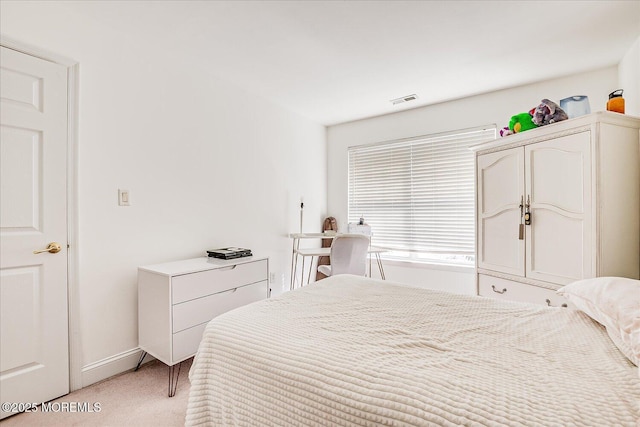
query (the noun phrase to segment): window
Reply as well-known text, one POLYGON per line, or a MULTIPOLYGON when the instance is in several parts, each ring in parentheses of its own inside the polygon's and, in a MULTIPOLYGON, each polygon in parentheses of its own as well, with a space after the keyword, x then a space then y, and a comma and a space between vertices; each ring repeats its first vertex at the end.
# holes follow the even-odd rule
POLYGON ((468 147, 472 144, 496 138, 495 126, 485 128, 466 130, 396 141, 350 147, 348 151, 349 160, 348 195, 348 219, 350 223, 357 222, 361 216, 372 228, 372 244, 389 249, 388 257, 392 258, 460 264, 474 264, 475 241, 474 218, 475 213, 474 198, 475 193, 474 154, 468 147))

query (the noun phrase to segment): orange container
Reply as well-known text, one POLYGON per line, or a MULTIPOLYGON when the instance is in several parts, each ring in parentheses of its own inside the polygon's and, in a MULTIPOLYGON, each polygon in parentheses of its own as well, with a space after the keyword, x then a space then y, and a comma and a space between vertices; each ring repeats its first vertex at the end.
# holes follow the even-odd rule
POLYGON ((625 102, 622 96, 623 90, 619 89, 609 94, 609 99, 606 106, 606 110, 624 114, 625 110, 625 102))

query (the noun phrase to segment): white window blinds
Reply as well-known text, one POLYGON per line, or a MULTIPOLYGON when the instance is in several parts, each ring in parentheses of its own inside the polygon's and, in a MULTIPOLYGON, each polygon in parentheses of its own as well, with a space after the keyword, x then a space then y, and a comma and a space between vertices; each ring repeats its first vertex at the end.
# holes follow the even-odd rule
POLYGON ((372 228, 372 244, 390 249, 395 256, 412 258, 446 260, 468 263, 473 263, 475 237, 474 228, 474 153, 467 148, 472 144, 496 138, 495 126, 478 129, 466 130, 405 140, 350 147, 348 151, 349 160, 348 195, 348 222, 357 222, 361 216, 372 228))

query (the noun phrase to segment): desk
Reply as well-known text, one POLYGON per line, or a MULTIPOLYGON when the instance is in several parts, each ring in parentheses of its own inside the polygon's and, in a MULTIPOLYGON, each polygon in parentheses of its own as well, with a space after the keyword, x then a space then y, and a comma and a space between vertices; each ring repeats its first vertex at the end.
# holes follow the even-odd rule
MULTIPOLYGON (((293 239, 291 278, 290 290, 295 289, 295 281, 297 274, 298 256, 302 257, 302 262, 300 278, 300 284, 303 284, 305 269, 305 257, 311 257, 308 275, 306 284, 310 283, 311 274, 313 270, 313 257, 330 256, 330 247, 299 248, 300 239, 307 239, 311 238, 320 239, 332 239, 339 234, 333 233, 329 234, 321 233, 294 233, 289 236, 293 239)), ((369 256, 369 277, 371 277, 371 263, 372 257, 375 257, 379 270, 382 279, 385 280, 385 275, 380 254, 386 251, 382 248, 370 246, 368 250, 369 256)))
MULTIPOLYGON (((290 290, 295 289, 295 282, 297 274, 298 257, 300 248, 300 240, 305 239, 324 239, 322 238, 333 239, 337 233, 292 233, 288 236, 292 239, 293 244, 292 251, 292 259, 290 281, 290 290)), ((302 270, 300 280, 301 287, 303 283, 304 271, 304 257, 313 255, 302 255, 302 270)), ((309 283, 311 274, 311 268, 310 266, 309 277, 306 283, 309 283)), ((311 260, 313 265, 313 257, 311 260)))

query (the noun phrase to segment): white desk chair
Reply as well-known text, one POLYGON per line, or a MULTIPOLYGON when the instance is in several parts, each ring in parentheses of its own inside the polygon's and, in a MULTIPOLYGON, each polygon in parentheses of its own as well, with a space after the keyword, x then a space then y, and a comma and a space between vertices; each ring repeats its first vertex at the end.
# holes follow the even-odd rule
POLYGON ((319 265, 318 271, 327 276, 342 274, 351 274, 365 276, 366 272, 366 265, 369 243, 369 237, 361 234, 342 234, 335 237, 331 245, 330 252, 330 265, 319 265))

